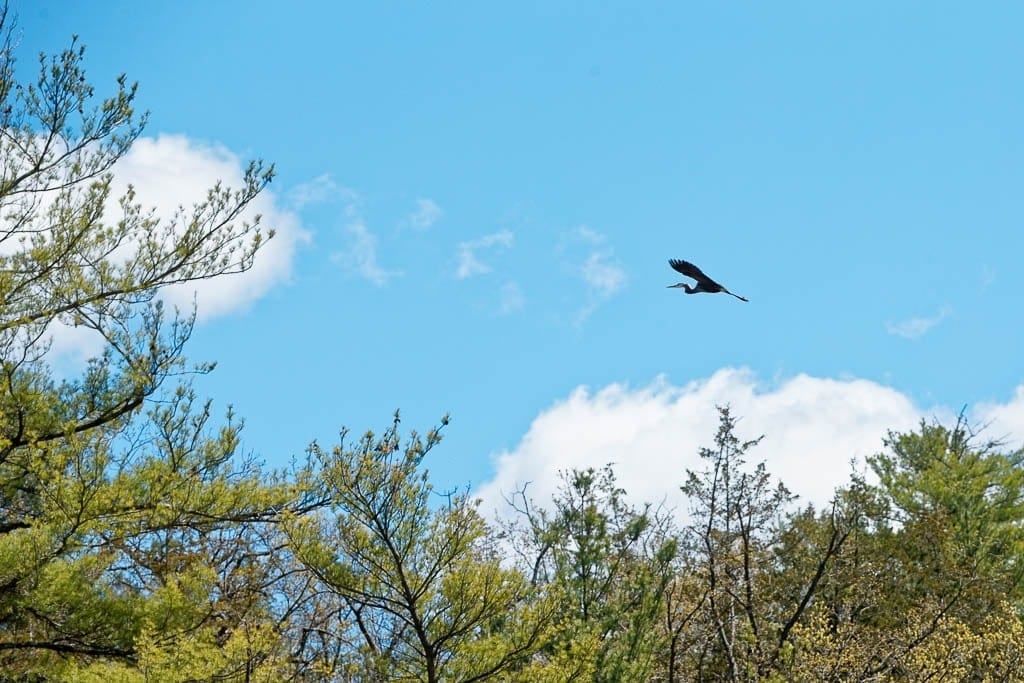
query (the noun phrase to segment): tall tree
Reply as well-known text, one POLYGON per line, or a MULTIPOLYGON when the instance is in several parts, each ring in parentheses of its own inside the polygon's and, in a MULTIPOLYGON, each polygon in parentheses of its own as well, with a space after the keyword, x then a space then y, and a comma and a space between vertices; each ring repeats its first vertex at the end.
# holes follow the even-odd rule
POLYGON ((438 499, 421 465, 423 457, 441 441, 440 429, 432 430, 422 438, 413 432, 405 445, 401 444, 397 412, 393 423, 379 438, 370 431, 351 448, 343 441, 329 452, 313 444, 308 468, 299 476, 305 487, 323 493, 332 506, 320 514, 294 517, 286 527, 296 555, 321 583, 347 607, 346 620, 338 625, 332 636, 347 644, 347 668, 333 674, 366 681, 404 680, 472 682, 486 680, 526 665, 545 635, 550 613, 543 600, 531 601, 528 582, 517 572, 502 568, 500 556, 474 502, 462 494, 448 494, 438 499))
POLYGON ((629 505, 610 465, 598 470, 591 468, 561 473, 563 482, 553 499, 550 511, 528 498, 524 488, 509 501, 520 514, 505 529, 505 534, 517 552, 522 570, 531 578, 531 584, 560 600, 558 636, 546 649, 552 667, 596 681, 647 680, 654 672, 656 654, 664 640, 658 626, 678 547, 669 518, 664 512, 629 505))
MULTIPOLYGON (((1021 452, 1003 452, 996 443, 978 441, 962 415, 952 427, 922 422, 917 432, 889 432, 884 450, 867 459, 879 482, 875 487, 857 479, 839 494, 843 505, 861 510, 856 526, 823 580, 820 596, 796 631, 800 647, 793 657, 792 677, 834 680, 1014 680, 1022 669, 1022 627, 1019 615, 1022 497, 1021 452)), ((811 529, 815 521, 803 518, 800 528, 811 529)))
POLYGON ((221 428, 212 424, 210 404, 197 401, 188 386, 188 373, 210 371, 211 365, 188 366, 183 352, 196 316, 167 313, 158 298, 162 287, 248 270, 269 235, 239 217, 272 178, 272 169, 253 161, 239 189, 216 186, 191 207, 162 222, 136 202, 131 188, 110 212, 112 171, 141 133, 146 117, 135 112, 136 86, 118 77, 112 95, 97 102, 83 68, 84 48, 75 40, 58 56, 40 56, 39 78, 26 84, 15 83, 11 28, 5 5, 0 15, 0 576, 0 669, 25 675, 70 667, 82 672, 97 660, 129 667, 149 665, 188 642, 212 654, 203 675, 253 669, 275 636, 256 634, 268 604, 259 602, 265 581, 258 559, 266 554, 264 527, 280 509, 297 504, 290 485, 266 485, 254 463, 236 459, 240 424, 230 416, 221 428), (57 378, 48 363, 49 335, 63 325, 88 330, 103 341, 103 349, 78 377, 57 378))
POLYGON ((997 441, 980 441, 962 414, 951 428, 922 422, 918 431, 901 434, 891 432, 885 442, 886 450, 868 459, 879 480, 880 489, 893 508, 895 520, 901 525, 899 546, 906 551, 899 554, 915 584, 903 587, 907 597, 939 596, 957 601, 968 613, 983 615, 1006 597, 1018 601, 1023 597, 1024 565, 1019 559, 1024 551, 1024 449, 1005 451, 997 441), (913 542, 927 537, 928 542, 913 542))
POLYGON ((793 640, 793 632, 821 585, 821 579, 849 536, 849 527, 832 511, 824 534, 804 539, 804 560, 788 570, 777 554, 783 544, 788 504, 794 499, 782 483, 774 483, 763 462, 750 469, 746 464, 746 453, 760 442, 761 438, 742 442, 736 434, 736 421, 728 407, 721 407, 714 448, 703 448, 700 455, 707 465, 703 472, 690 471, 682 490, 691 500, 692 516, 684 537, 684 571, 698 578, 692 589, 699 597, 671 622, 677 635, 667 679, 677 681, 675 668, 700 680, 753 681, 780 675, 793 640))

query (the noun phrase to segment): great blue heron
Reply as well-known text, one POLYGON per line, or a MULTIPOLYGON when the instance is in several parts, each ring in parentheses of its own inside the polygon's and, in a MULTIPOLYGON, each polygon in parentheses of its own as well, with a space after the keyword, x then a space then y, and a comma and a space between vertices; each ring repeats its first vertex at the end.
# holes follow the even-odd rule
POLYGON ((704 293, 716 293, 723 292, 731 295, 747 303, 748 299, 733 293, 707 276, 695 265, 687 261, 676 259, 670 259, 669 264, 673 269, 682 274, 697 281, 696 287, 684 282, 667 286, 671 288, 683 288, 687 294, 704 293))

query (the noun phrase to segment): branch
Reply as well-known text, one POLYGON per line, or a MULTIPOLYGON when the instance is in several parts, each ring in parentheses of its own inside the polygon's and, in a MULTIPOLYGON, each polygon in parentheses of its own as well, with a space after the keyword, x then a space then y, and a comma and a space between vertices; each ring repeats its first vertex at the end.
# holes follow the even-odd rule
POLYGON ((835 501, 832 508, 831 523, 832 532, 824 555, 818 564, 815 572, 796 609, 784 626, 780 634, 779 639, 770 661, 771 666, 775 664, 787 639, 812 598, 829 562, 837 553, 850 534, 850 531, 840 532, 835 523, 835 501))

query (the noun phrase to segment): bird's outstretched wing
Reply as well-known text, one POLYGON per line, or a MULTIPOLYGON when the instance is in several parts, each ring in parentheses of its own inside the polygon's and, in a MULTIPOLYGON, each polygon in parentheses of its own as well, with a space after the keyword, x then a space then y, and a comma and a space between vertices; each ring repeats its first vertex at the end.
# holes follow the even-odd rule
POLYGON ((683 275, 691 278, 708 287, 716 287, 721 286, 713 280, 704 274, 696 265, 684 260, 674 259, 670 259, 669 263, 672 268, 683 275))

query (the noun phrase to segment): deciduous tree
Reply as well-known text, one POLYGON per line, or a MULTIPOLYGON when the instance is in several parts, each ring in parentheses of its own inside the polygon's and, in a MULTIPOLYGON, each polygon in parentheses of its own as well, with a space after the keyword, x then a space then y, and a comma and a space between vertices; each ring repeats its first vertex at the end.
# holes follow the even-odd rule
POLYGON ((598 470, 592 468, 563 472, 563 483, 554 497, 550 511, 527 498, 523 489, 510 501, 520 514, 504 531, 519 556, 521 570, 530 577, 533 586, 559 599, 558 635, 546 650, 554 668, 595 681, 647 680, 652 674, 664 634, 658 628, 678 546, 668 515, 647 505, 639 509, 628 503, 610 465, 598 470))
POLYGON ((682 489, 692 503, 692 517, 685 534, 683 572, 690 575, 687 584, 696 598, 683 605, 671 631, 677 634, 667 678, 675 681, 677 665, 685 678, 695 677, 700 680, 758 681, 781 675, 793 643, 793 633, 820 588, 823 576, 849 536, 850 528, 835 510, 825 517, 824 533, 802 538, 800 561, 779 553, 784 547, 788 505, 794 498, 782 483, 774 483, 763 462, 748 469, 745 454, 760 442, 761 438, 742 442, 736 434, 736 421, 728 407, 721 407, 714 448, 703 448, 700 454, 707 466, 702 472, 688 471, 688 478, 682 489))
POLYGON ((431 430, 422 438, 413 433, 404 445, 400 442, 398 414, 391 425, 379 438, 370 431, 351 447, 343 441, 328 452, 313 444, 308 468, 300 475, 304 486, 322 493, 331 502, 329 511, 293 518, 287 527, 295 554, 326 588, 346 605, 345 621, 338 624, 333 636, 347 644, 347 669, 335 673, 353 680, 382 681, 388 680, 461 681, 466 683, 489 679, 527 664, 546 632, 551 612, 543 600, 532 600, 528 582, 520 573, 501 567, 501 557, 475 504, 467 495, 451 493, 438 499, 421 464, 425 455, 440 442, 441 429, 431 430))

